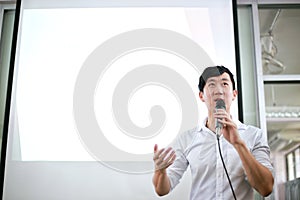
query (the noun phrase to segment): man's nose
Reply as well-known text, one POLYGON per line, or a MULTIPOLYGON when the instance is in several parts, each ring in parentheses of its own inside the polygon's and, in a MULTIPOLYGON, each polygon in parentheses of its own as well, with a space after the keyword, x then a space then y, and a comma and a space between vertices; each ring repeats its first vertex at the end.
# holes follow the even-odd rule
POLYGON ((218 94, 219 95, 224 93, 223 87, 219 84, 217 84, 217 86, 215 88, 215 94, 218 94))

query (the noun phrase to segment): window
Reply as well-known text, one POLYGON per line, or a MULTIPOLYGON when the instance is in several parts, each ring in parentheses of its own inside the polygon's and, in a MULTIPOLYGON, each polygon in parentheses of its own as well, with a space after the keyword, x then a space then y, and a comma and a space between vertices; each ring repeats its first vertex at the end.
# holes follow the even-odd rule
MULTIPOLYGON (((259 10, 260 27, 261 59, 263 75, 265 98, 265 104, 267 128, 271 150, 276 151, 287 151, 299 144, 298 132, 300 127, 300 105, 298 100, 300 97, 300 72, 298 55, 296 50, 300 44, 297 38, 300 33, 300 28, 295 24, 299 24, 300 16, 300 11, 299 7, 292 7, 286 6, 281 8, 277 6, 272 7, 268 6, 265 7, 261 6, 259 10)), ((289 157, 290 163, 292 160, 292 156, 289 157)))
POLYGON ((15 12, 12 7, 7 5, 3 7, 0 3, 0 31, 1 29, 0 38, 0 150, 1 152, 2 137, 3 135, 2 130, 3 132, 4 118, 5 108, 6 98, 7 86, 8 76, 10 57, 11 45, 13 32, 13 28, 14 16, 15 12))
POLYGON ((292 151, 286 155, 287 177, 287 181, 290 181, 300 177, 300 145, 299 147, 292 151))

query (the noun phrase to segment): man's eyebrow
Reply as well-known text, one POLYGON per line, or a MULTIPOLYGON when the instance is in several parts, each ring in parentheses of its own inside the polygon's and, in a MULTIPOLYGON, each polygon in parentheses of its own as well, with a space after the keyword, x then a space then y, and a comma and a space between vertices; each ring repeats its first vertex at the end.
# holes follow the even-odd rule
POLYGON ((227 78, 223 78, 221 80, 225 81, 229 81, 231 80, 227 78))
MULTIPOLYGON (((215 82, 216 80, 216 78, 214 77, 212 77, 208 79, 207 82, 215 82)), ((228 78, 223 78, 220 80, 225 81, 230 81, 230 79, 228 78)))
POLYGON ((212 77, 208 79, 207 82, 215 82, 216 80, 216 78, 212 77))

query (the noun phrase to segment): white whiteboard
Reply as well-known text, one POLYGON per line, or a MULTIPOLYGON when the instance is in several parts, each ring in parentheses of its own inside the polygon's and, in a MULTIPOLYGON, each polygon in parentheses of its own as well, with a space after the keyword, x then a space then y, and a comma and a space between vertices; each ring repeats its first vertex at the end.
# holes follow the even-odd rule
MULTIPOLYGON (((230 68, 235 75, 235 55, 232 5, 231 1, 209 1, 195 2, 179 1, 125 2, 63 1, 36 1, 24 0, 21 11, 15 72, 9 135, 14 135, 10 138, 8 150, 12 156, 9 160, 17 161, 18 165, 25 163, 51 169, 63 162, 75 164, 99 162, 102 170, 95 172, 100 178, 102 173, 109 174, 113 177, 119 177, 120 181, 102 180, 114 188, 118 184, 132 186, 132 190, 122 190, 118 193, 114 193, 114 199, 121 197, 128 199, 134 196, 134 188, 141 185, 132 176, 146 177, 144 184, 150 197, 154 197, 151 180, 152 172, 152 153, 154 144, 164 147, 170 144, 175 137, 183 131, 195 127, 206 115, 206 108, 198 99, 198 80, 203 68, 213 65, 223 65, 230 68)), ((10 189, 21 177, 15 176, 14 167, 8 164, 6 179, 9 183, 5 192, 8 197, 16 195, 11 193, 10 189)), ((23 170, 24 175, 35 174, 38 180, 42 181, 40 170, 23 170)), ((66 177, 60 175, 56 177, 59 182, 72 185, 66 177)), ((38 199, 33 189, 27 199, 38 199)), ((69 164, 60 166, 62 171, 68 171, 69 164)), ((106 197, 107 190, 94 195, 106 197)), ((233 115, 237 116, 237 103, 233 108, 233 115)), ((78 172, 73 175, 80 179, 84 174, 78 172)), ((34 189, 35 184, 25 186, 34 189)), ((46 187, 40 191, 48 191, 46 187)), ((100 184, 95 179, 94 184, 100 184)), ((189 191, 183 193, 188 196, 189 191)))

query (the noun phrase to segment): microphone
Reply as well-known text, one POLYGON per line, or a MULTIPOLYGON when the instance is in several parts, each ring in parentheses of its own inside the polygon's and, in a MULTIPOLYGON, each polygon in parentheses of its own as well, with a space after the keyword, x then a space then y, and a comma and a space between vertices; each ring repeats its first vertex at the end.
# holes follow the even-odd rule
MULTIPOLYGON (((221 134, 221 130, 223 126, 223 124, 219 122, 217 118, 215 120, 215 127, 217 138, 219 138, 221 134)), ((224 100, 220 99, 219 98, 216 102, 216 104, 215 109, 217 110, 218 109, 222 109, 226 110, 226 108, 224 100)))

